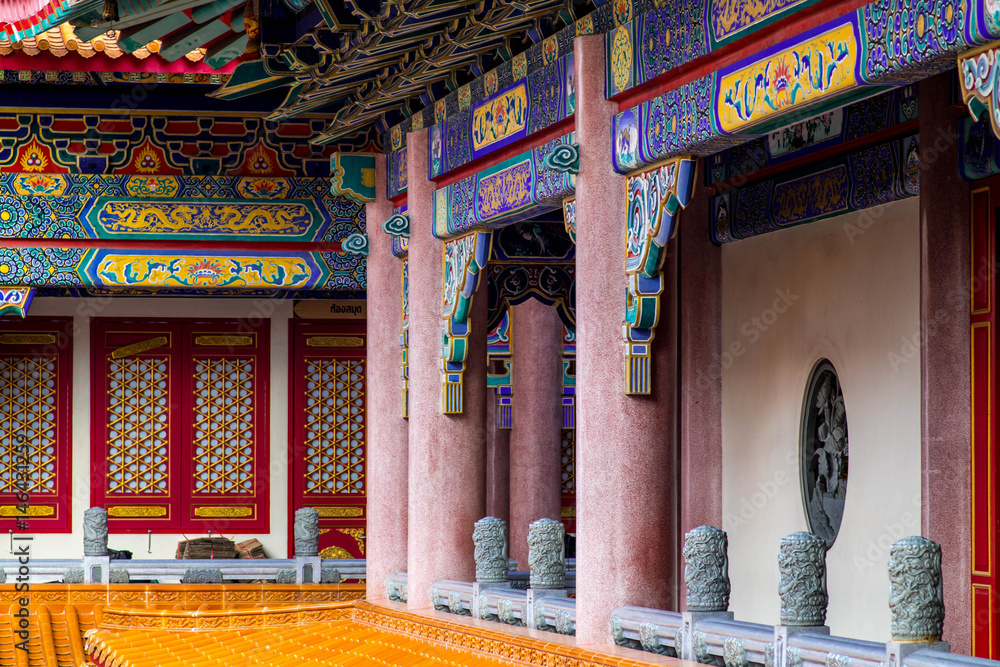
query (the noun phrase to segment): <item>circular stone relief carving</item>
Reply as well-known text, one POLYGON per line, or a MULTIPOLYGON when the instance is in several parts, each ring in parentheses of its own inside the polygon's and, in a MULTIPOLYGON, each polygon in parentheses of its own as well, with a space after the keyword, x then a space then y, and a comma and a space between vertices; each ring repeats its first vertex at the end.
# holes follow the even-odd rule
POLYGON ((821 359, 814 368, 807 386, 803 411, 800 445, 800 467, 804 507, 810 532, 825 540, 828 548, 832 546, 841 526, 846 495, 848 472, 848 427, 844 400, 837 372, 829 360, 821 359))

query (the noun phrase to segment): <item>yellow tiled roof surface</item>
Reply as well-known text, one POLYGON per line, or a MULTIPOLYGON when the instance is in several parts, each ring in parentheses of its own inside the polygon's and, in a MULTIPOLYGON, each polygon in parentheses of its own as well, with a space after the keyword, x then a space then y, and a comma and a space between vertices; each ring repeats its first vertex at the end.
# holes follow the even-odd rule
POLYGON ((195 632, 160 630, 91 631, 88 640, 88 651, 96 663, 108 667, 229 667, 233 665, 262 665, 307 667, 360 666, 424 667, 497 665, 503 663, 495 658, 475 655, 467 651, 437 645, 344 620, 327 623, 269 628, 195 632))
MULTIPOLYGON (((64 23, 16 43, 0 36, 0 56, 4 56, 20 51, 29 56, 33 56, 46 51, 57 57, 62 57, 74 52, 85 59, 101 54, 114 60, 127 55, 118 45, 119 31, 112 31, 86 42, 77 37, 72 26, 68 23, 64 23)), ((160 50, 160 41, 156 40, 130 54, 141 61, 160 50)), ((197 62, 204 58, 205 48, 198 48, 185 55, 186 60, 197 62)))
POLYGON ((361 666, 426 667, 533 666, 548 667, 699 667, 693 663, 615 646, 578 646, 573 637, 448 614, 431 609, 411 611, 403 603, 362 601, 364 586, 245 584, 199 585, 37 585, 22 593, 9 584, 0 586, 0 667, 228 667, 238 665, 269 665, 294 667, 361 666), (27 651, 17 649, 22 597, 27 597, 27 651))

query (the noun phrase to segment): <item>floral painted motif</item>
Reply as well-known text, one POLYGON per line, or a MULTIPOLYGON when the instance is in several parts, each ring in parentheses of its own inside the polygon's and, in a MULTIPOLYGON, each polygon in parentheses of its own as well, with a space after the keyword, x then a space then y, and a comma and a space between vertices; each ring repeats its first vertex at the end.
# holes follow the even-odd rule
POLYGON ((527 54, 523 52, 514 56, 511 62, 512 78, 514 82, 523 79, 527 76, 527 54))
POLYGON ((854 70, 858 51, 853 26, 848 23, 834 27, 826 32, 784 49, 776 54, 746 66, 725 70, 719 75, 721 98, 718 112, 720 128, 726 132, 735 132, 760 122, 792 106, 816 101, 857 85, 854 70))
POLYGON ((15 192, 21 196, 44 195, 54 196, 63 194, 66 188, 66 182, 65 177, 59 175, 43 174, 32 175, 24 174, 18 174, 12 183, 15 192))
POLYGON ((469 84, 459 88, 458 95, 459 109, 461 110, 468 109, 471 104, 471 92, 469 84))
POLYGON ((506 144, 515 139, 524 136, 527 124, 528 96, 526 86, 522 83, 501 93, 495 98, 478 105, 473 109, 472 122, 472 143, 473 155, 480 153, 490 146, 506 144))
POLYGON ((242 196, 252 199, 278 199, 287 198, 289 191, 289 185, 287 180, 282 178, 255 178, 251 177, 242 179, 238 185, 237 190, 242 196))
POLYGON ((134 197, 171 197, 175 196, 179 188, 177 179, 169 176, 138 176, 129 178, 126 184, 126 190, 128 194, 134 197))
POLYGON ((615 92, 622 92, 632 85, 633 48, 631 32, 627 26, 621 26, 615 31, 612 45, 610 63, 611 61, 612 78, 615 88, 615 92))
POLYGON ((559 49, 558 36, 555 35, 543 41, 543 46, 542 50, 543 60, 544 64, 552 64, 559 56, 559 49))

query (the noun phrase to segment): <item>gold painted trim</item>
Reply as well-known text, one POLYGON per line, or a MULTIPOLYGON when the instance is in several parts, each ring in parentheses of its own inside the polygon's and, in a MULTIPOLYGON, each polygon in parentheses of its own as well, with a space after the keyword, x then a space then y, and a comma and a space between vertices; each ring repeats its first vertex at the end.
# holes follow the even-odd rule
POLYGON ((116 360, 121 359, 146 351, 168 345, 168 338, 165 336, 160 336, 132 344, 120 347, 116 349, 111 353, 111 357, 116 360))
MULTIPOLYGON (((989 625, 990 629, 988 635, 988 650, 987 655, 993 656, 993 640, 996 614, 992 604, 988 606, 989 616, 989 625)), ((973 592, 977 589, 986 590, 991 601, 993 597, 992 584, 982 584, 972 583, 973 592)), ((977 644, 976 640, 978 632, 971 632, 972 642, 972 655, 976 655, 977 644)), ((970 598, 971 616, 975 620, 975 595, 970 598)))
MULTIPOLYGON (((989 343, 987 350, 986 380, 987 394, 987 428, 986 443, 977 443, 986 448, 988 462, 987 469, 992 470, 993 458, 992 391, 992 324, 988 322, 972 323, 970 327, 970 351, 971 369, 970 373, 971 387, 971 395, 975 395, 976 367, 975 340, 974 331, 979 328, 985 328, 989 343)), ((975 469, 970 474, 972 509, 971 549, 970 554, 973 566, 975 561, 977 514, 975 469)), ((987 547, 988 553, 987 560, 990 570, 980 571, 972 567, 972 575, 992 577, 993 553, 993 538, 989 538, 987 547)), ((977 445, 975 435, 976 423, 976 408, 975 401, 971 400, 971 435, 972 449, 970 453, 974 458, 977 445)), ((993 506, 992 502, 986 509, 989 526, 994 526, 993 506)), ((992 489, 988 497, 993 498, 992 489)))
POLYGON ((576 516, 575 507, 561 507, 561 518, 566 519, 575 518, 576 516))
POLYGON ((145 517, 162 517, 168 514, 167 507, 150 505, 148 506, 109 506, 107 510, 109 517, 122 518, 145 517))
POLYGON ((215 518, 219 517, 234 518, 253 516, 255 506, 207 506, 205 507, 196 507, 194 510, 194 516, 201 518, 215 518))
POLYGON ((32 505, 27 508, 27 513, 19 511, 18 506, 12 505, 4 505, 0 507, 0 516, 7 517, 21 517, 25 516, 38 517, 42 517, 55 516, 55 506, 47 505, 32 505))
POLYGON ((353 348, 364 347, 364 338, 356 336, 308 336, 306 342, 306 346, 314 348, 353 348))
POLYGON ((13 345, 40 345, 55 344, 57 340, 56 334, 33 334, 11 333, 0 334, 0 344, 13 345))
POLYGON ((316 507, 319 517, 324 518, 334 518, 357 517, 363 516, 364 509, 360 507, 331 506, 325 507, 316 507))
POLYGON ((254 346, 254 340, 252 336, 222 335, 204 335, 195 337, 195 344, 202 346, 226 346, 231 347, 254 346))

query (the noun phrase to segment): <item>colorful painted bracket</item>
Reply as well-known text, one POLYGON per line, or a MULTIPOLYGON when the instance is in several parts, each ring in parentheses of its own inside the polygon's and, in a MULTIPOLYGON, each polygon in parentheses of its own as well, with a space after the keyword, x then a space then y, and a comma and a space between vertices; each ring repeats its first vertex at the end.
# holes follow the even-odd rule
POLYGON ((381 226, 383 231, 391 236, 391 251, 394 256, 402 260, 401 283, 402 315, 402 326, 400 336, 400 344, 402 355, 400 374, 402 385, 402 399, 401 416, 408 419, 409 393, 408 352, 408 242, 410 230, 410 223, 406 205, 394 209, 393 213, 381 226))
POLYGON ((678 212, 687 205, 694 192, 697 160, 684 157, 627 178, 628 212, 626 230, 626 272, 628 279, 626 303, 626 318, 622 326, 622 333, 626 348, 626 393, 630 395, 651 394, 651 345, 660 314, 659 297, 665 285, 661 271, 667 244, 676 232, 678 212))
POLYGON ((576 207, 575 196, 565 199, 563 203, 564 225, 568 235, 575 244, 576 240, 576 207))
POLYGON ((973 119, 978 120, 985 115, 991 126, 994 136, 1000 137, 1000 65, 997 58, 1000 44, 993 44, 964 53, 959 58, 959 78, 963 99, 973 119))
POLYGON ((356 233, 348 236, 341 242, 341 247, 343 251, 352 254, 367 256, 369 251, 369 243, 366 235, 356 233))
POLYGON ((561 404, 562 406, 562 429, 575 429, 575 411, 576 379, 575 375, 570 372, 574 365, 575 361, 575 350, 569 353, 564 346, 563 367, 563 383, 561 404))
POLYGON ((489 259, 492 239, 492 232, 477 231, 446 242, 443 249, 442 317, 444 321, 443 331, 441 368, 443 381, 441 407, 442 414, 461 414, 463 410, 463 376, 468 353, 471 305, 482 271, 489 259))
POLYGON ((507 305, 497 323, 490 331, 487 336, 487 354, 488 364, 487 387, 493 390, 496 403, 496 413, 495 424, 496 428, 507 430, 512 427, 512 382, 511 327, 510 309, 507 305), (492 372, 498 363, 504 370, 500 373, 492 372))
POLYGON ((410 221, 405 205, 401 209, 397 209, 386 221, 382 223, 382 230, 391 236, 391 253, 398 258, 405 258, 408 254, 408 240, 410 233, 410 221))
POLYGON ((35 293, 35 288, 0 288, 0 316, 9 315, 19 315, 22 319, 26 317, 29 308, 35 293))
POLYGON ((409 415, 409 378, 408 355, 408 261, 405 256, 402 261, 401 274, 402 325, 400 337, 401 357, 400 376, 402 385, 401 390, 401 417, 407 419, 409 415))
POLYGON ((331 184, 330 193, 336 196, 344 196, 360 203, 375 202, 375 153, 349 153, 339 152, 331 156, 331 184))

